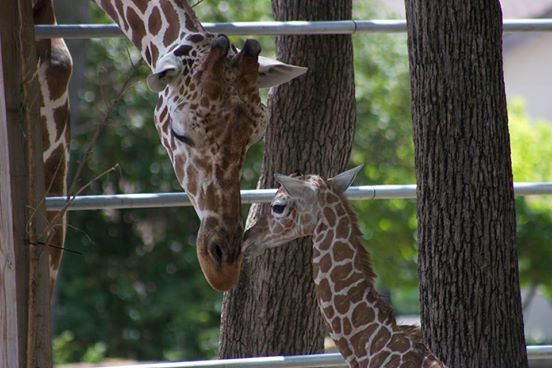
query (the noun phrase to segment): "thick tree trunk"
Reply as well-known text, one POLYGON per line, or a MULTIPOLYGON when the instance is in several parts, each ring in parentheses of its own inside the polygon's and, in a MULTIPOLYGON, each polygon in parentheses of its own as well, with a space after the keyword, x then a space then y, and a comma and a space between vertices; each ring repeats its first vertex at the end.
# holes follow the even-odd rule
MULTIPOLYGON (((325 175, 334 175, 347 166, 355 128, 355 114, 352 41, 350 36, 284 36, 276 38, 278 58, 286 62, 308 67, 310 71, 305 76, 272 90, 269 102, 271 119, 267 133, 262 175, 258 187, 274 187, 273 173, 277 172, 288 173, 298 170, 325 175)), ((323 351, 324 325, 318 310, 313 287, 311 264, 311 239, 303 239, 244 262, 241 278, 236 288, 225 294, 222 313, 220 357, 263 356, 281 354, 309 354, 323 351)), ((341 1, 326 0, 322 1, 273 0, 274 19, 281 20, 308 19, 313 20, 351 19, 351 0, 341 1)), ((252 206, 250 217, 258 216, 267 206, 252 206)))
POLYGON ((502 68, 502 20, 499 2, 481 0, 430 2, 407 0, 406 7, 411 75, 417 189, 420 288, 424 337, 434 351, 451 367, 527 367, 515 243, 515 210, 505 95, 502 68))

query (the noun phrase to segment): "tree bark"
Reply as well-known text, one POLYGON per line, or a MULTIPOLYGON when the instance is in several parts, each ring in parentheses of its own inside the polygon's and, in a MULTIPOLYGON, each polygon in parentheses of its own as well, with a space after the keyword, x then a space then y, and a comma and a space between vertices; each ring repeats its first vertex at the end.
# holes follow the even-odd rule
POLYGON ((515 210, 507 115, 502 63, 502 18, 499 2, 481 0, 430 2, 406 0, 409 56, 410 60, 417 188, 417 201, 421 314, 424 337, 433 351, 451 367, 527 367, 515 240, 515 210))
MULTIPOLYGON (((309 71, 305 76, 272 90, 269 99, 270 123, 266 133, 263 172, 258 184, 260 188, 275 187, 273 176, 274 172, 288 173, 298 170, 308 173, 319 173, 326 176, 335 175, 346 167, 352 146, 355 124, 355 113, 352 40, 350 36, 279 36, 276 41, 278 58, 285 62, 308 67, 309 71)), ((323 352, 324 325, 318 310, 313 287, 311 260, 312 244, 310 239, 302 239, 244 262, 241 277, 237 287, 224 295, 221 325, 220 357, 225 358, 251 356, 309 354, 323 352)), ((352 0, 340 1, 330 1, 273 0, 273 11, 276 20, 316 20, 351 19, 352 0)), ((252 206, 250 213, 251 220, 266 212, 266 206, 252 206)))

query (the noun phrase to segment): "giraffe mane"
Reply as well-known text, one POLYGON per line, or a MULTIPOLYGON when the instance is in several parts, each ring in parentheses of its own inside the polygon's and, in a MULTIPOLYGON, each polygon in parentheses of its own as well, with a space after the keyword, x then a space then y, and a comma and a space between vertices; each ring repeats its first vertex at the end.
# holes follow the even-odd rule
MULTIPOLYGON (((361 259, 361 267, 367 278, 373 286, 376 275, 373 269, 372 264, 371 255, 364 246, 362 240, 362 233, 358 224, 358 217, 356 213, 352 208, 344 193, 333 192, 338 195, 347 213, 352 227, 352 233, 350 239, 352 245, 359 251, 361 259)), ((372 295, 380 311, 384 313, 392 324, 396 326, 396 320, 394 312, 390 305, 379 292, 372 288, 372 295)), ((413 335, 404 329, 408 334, 413 335)))
POLYGON ((187 19, 192 23, 186 25, 196 32, 204 32, 205 30, 201 23, 199 21, 193 9, 189 4, 187 0, 173 0, 176 2, 175 3, 179 4, 184 11, 188 16, 187 19))

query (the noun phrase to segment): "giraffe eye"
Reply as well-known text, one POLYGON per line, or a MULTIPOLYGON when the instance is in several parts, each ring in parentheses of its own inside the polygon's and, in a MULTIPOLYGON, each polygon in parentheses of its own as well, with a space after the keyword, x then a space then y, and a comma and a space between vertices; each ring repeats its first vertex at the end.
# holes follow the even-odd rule
POLYGON ((175 132, 173 128, 171 126, 171 134, 178 140, 183 143, 192 147, 194 146, 194 143, 192 139, 185 135, 181 135, 175 132))
POLYGON ((284 204, 279 203, 272 205, 272 212, 275 214, 279 214, 279 215, 283 214, 286 207, 286 205, 284 204))

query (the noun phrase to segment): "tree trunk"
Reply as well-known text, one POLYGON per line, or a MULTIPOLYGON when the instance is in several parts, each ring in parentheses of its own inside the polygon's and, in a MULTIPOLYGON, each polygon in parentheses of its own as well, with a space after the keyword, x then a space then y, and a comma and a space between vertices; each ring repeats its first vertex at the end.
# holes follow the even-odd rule
MULTIPOLYGON (((288 173, 298 170, 308 173, 319 173, 326 176, 336 174, 347 167, 353 139, 355 124, 355 113, 352 42, 350 36, 281 36, 276 39, 278 58, 286 62, 309 67, 307 75, 272 90, 269 99, 270 123, 266 133, 263 172, 258 184, 262 188, 276 186, 273 177, 274 172, 288 173)), ((311 260, 312 244, 310 239, 302 239, 282 248, 272 250, 244 262, 241 278, 236 288, 225 294, 222 312, 220 354, 222 358, 253 356, 304 354, 318 353, 323 351, 324 324, 318 310, 313 287, 311 260)), ((317 20, 350 19, 352 15, 352 1, 330 1, 272 0, 275 19, 283 21, 300 19, 317 20)), ((266 206, 252 206, 249 218, 254 218, 266 210, 266 206)))
POLYGON ((411 78, 417 188, 417 202, 421 312, 424 337, 434 351, 451 367, 527 367, 515 242, 515 211, 506 104, 502 66, 502 18, 499 2, 478 0, 433 2, 406 0, 406 7, 411 78))

